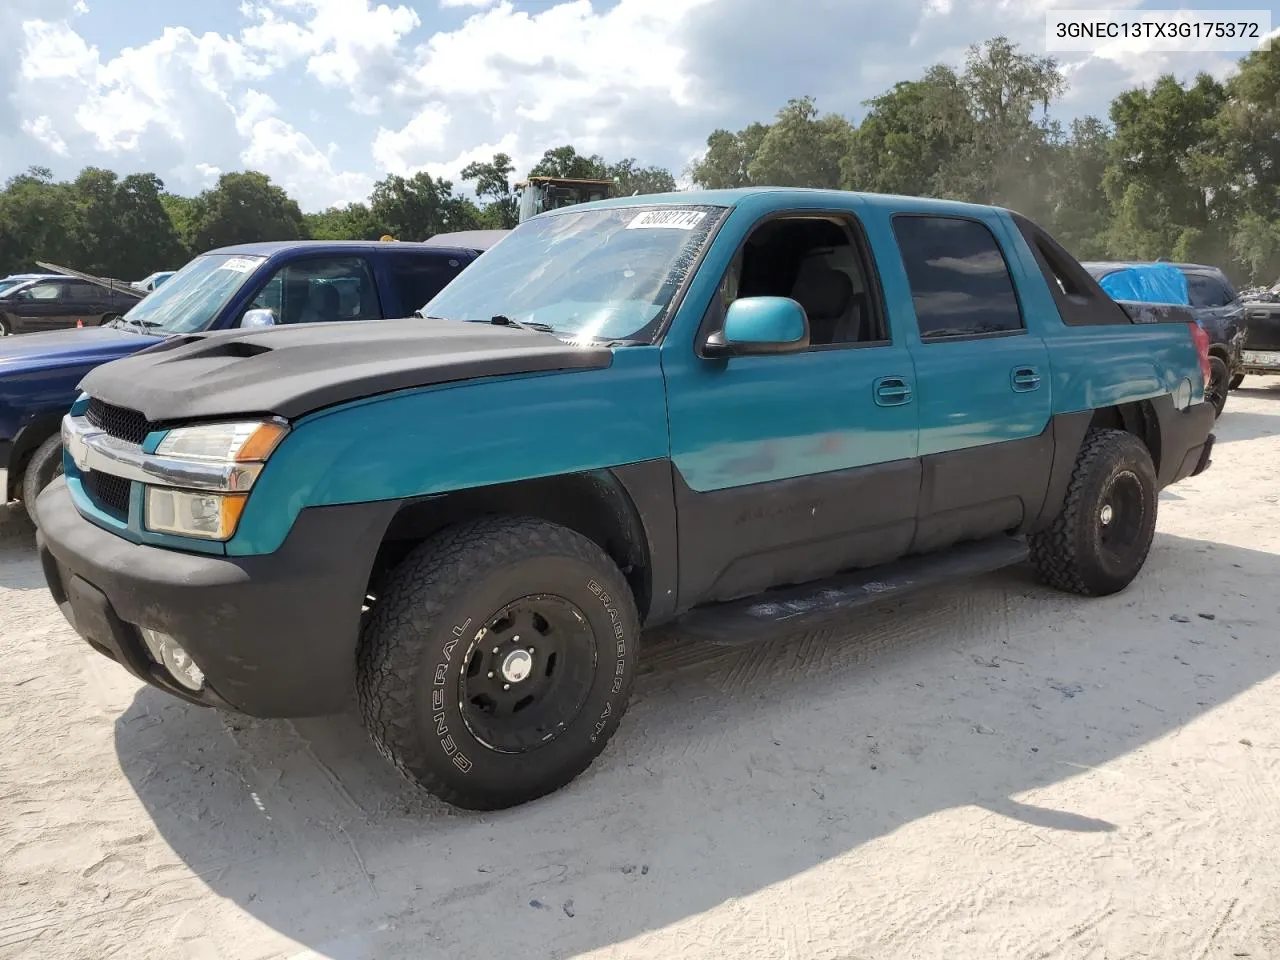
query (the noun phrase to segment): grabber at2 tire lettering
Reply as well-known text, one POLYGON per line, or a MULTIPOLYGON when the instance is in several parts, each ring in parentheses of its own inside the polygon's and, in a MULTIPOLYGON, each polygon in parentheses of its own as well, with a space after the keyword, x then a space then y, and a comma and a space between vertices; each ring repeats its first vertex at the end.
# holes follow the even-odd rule
POLYGON ((377 748, 406 777, 447 802, 475 811, 515 806, 556 791, 582 773, 603 750, 625 712, 634 678, 638 651, 639 619, 632 593, 620 570, 596 543, 565 527, 530 518, 485 518, 446 529, 416 547, 386 578, 363 630, 359 652, 357 693, 363 719, 377 748))
POLYGON ((1041 580, 1051 587, 1086 596, 1105 596, 1124 590, 1143 568, 1152 544, 1156 525, 1158 498, 1155 468, 1145 444, 1133 434, 1117 429, 1093 429, 1087 434, 1076 459, 1062 510, 1049 528, 1030 537, 1031 560, 1041 580))

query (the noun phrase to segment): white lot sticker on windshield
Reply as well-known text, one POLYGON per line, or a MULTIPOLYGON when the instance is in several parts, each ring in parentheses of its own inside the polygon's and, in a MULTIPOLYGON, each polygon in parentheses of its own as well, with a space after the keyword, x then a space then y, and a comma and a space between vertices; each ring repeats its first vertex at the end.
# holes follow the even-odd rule
POLYGON ((626 229, 671 229, 690 230, 697 226, 705 217, 706 213, 702 211, 674 210, 676 211, 647 211, 639 214, 627 225, 626 229))
POLYGON ((220 266, 219 269, 228 270, 241 273, 249 272, 255 268, 260 261, 252 258, 245 258, 234 257, 226 259, 220 266))

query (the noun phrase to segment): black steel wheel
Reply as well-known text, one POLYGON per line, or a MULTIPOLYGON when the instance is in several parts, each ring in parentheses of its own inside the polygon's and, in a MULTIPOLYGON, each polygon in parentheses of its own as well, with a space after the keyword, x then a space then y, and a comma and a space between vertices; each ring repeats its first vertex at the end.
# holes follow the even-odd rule
POLYGON ((1123 430, 1091 430, 1086 437, 1076 461, 1062 509, 1049 528, 1030 537, 1031 559, 1042 581, 1058 589, 1087 596, 1102 596, 1117 593, 1128 586, 1144 566, 1154 537, 1157 514, 1157 490, 1155 470, 1149 451, 1139 438, 1123 430))
POLYGON ((582 773, 603 750, 625 712, 635 671, 640 621, 628 583, 607 554, 595 543, 568 528, 529 518, 488 518, 449 528, 415 548, 380 584, 364 626, 358 658, 357 692, 363 718, 376 746, 406 777, 449 803, 474 810, 500 809, 532 800, 559 789, 582 773))
POLYGON ((587 618, 576 605, 560 596, 545 594, 521 598, 503 608, 473 639, 464 658, 466 666, 459 678, 459 702, 466 727, 476 740, 495 752, 516 754, 539 748, 569 728, 580 713, 590 691, 598 666, 597 652, 587 618))
POLYGON ((1213 355, 1210 359, 1210 377, 1205 389, 1205 400, 1212 405, 1215 413, 1215 418, 1221 415, 1227 401, 1230 379, 1230 373, 1226 362, 1219 357, 1213 355))

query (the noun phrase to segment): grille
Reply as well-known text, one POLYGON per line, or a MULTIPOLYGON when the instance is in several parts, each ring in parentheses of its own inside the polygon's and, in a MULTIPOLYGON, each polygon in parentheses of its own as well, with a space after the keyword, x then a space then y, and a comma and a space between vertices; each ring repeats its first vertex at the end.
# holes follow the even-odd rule
POLYGON ((112 405, 91 397, 85 412, 86 419, 95 427, 113 437, 131 443, 141 445, 152 428, 152 424, 139 412, 112 405))
POLYGON ((131 487, 130 480, 112 475, 93 471, 84 475, 83 482, 87 492, 99 507, 121 520, 127 520, 131 487))

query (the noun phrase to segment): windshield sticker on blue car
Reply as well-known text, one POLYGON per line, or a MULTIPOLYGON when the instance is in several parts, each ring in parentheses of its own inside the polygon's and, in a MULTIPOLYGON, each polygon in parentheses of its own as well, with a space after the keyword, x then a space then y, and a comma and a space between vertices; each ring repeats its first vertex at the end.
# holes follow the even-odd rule
POLYGON ((220 269, 241 273, 251 272, 261 261, 260 259, 237 257, 232 257, 223 262, 220 266, 220 269))
POLYGON ((669 229, 692 230, 705 219, 706 213, 702 211, 675 210, 671 211, 647 211, 639 214, 627 225, 626 229, 669 229))

